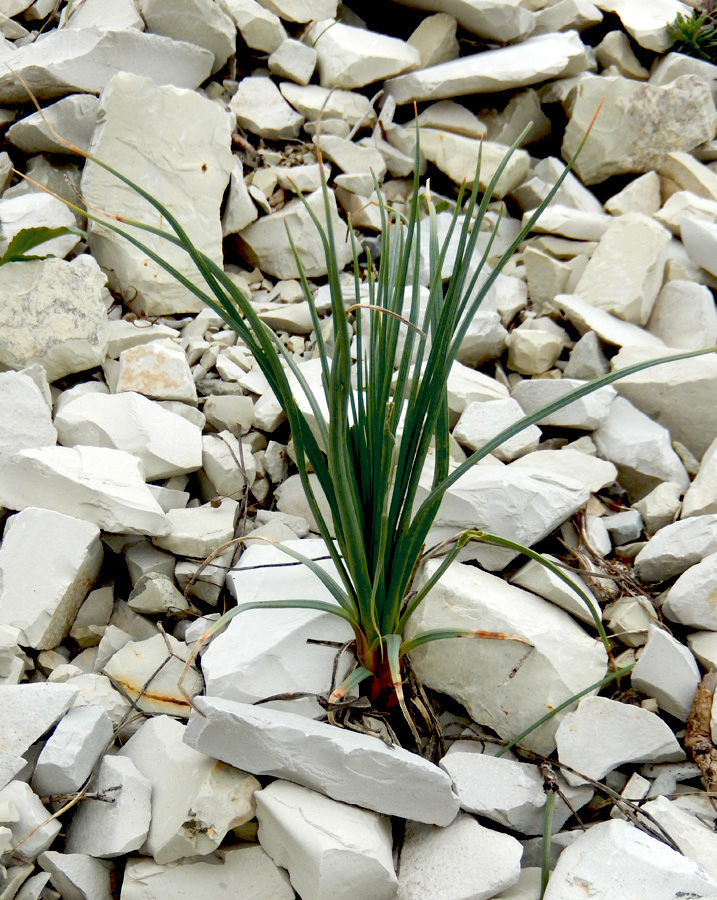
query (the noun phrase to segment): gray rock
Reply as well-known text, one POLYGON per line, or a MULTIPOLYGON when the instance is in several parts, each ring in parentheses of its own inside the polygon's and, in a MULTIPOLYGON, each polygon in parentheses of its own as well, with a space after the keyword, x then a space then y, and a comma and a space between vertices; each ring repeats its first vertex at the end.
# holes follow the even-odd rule
POLYGON ((56 723, 73 704, 78 695, 78 689, 69 685, 40 683, 3 686, 3 729, 0 735, 0 750, 19 756, 23 756, 30 746, 56 723))
POLYGON ((643 522, 640 513, 637 509, 630 509, 607 516, 602 519, 604 525, 610 536, 612 545, 616 547, 639 540, 643 530, 643 522))
POLYGON ((28 785, 20 781, 12 781, 0 791, 0 807, 10 804, 17 812, 13 821, 8 822, 10 833, 10 843, 14 856, 22 861, 32 861, 51 846, 61 829, 60 822, 56 819, 49 819, 48 812, 28 785))
POLYGON ((388 747, 379 739, 276 710, 213 698, 197 698, 196 703, 200 712, 191 716, 185 734, 185 742, 203 752, 257 775, 271 775, 301 784, 342 802, 351 803, 382 813, 447 826, 458 812, 458 802, 450 787, 450 779, 437 767, 416 755, 397 747, 388 747), (381 780, 376 780, 376 771, 382 772, 381 780))
POLYGON ((646 327, 649 332, 659 337, 667 346, 681 349, 692 350, 704 349, 715 345, 717 341, 717 314, 712 293, 705 285, 674 279, 664 284, 656 300, 646 327), (685 308, 690 310, 689 316, 684 316, 685 308))
POLYGON ((36 112, 15 123, 7 132, 7 137, 14 145, 27 152, 73 153, 73 149, 57 139, 51 132, 50 127, 59 134, 61 138, 83 151, 88 151, 97 116, 98 102, 97 98, 90 94, 72 94, 43 109, 42 114, 36 112))
POLYGON ((211 0, 184 0, 180 9, 170 0, 140 0, 138 6, 149 32, 192 44, 210 51, 214 57, 212 73, 218 72, 236 51, 236 25, 232 18, 217 4, 211 0))
MULTIPOLYGON (((572 428, 590 431, 600 427, 606 419, 616 393, 613 387, 606 386, 572 402, 562 409, 539 420, 538 425, 572 428)), ((563 378, 558 380, 538 379, 527 379, 520 382, 511 390, 511 395, 520 405, 526 414, 532 414, 549 403, 553 402, 571 391, 583 386, 584 381, 568 378, 563 378)))
MULTIPOLYGON (((537 594, 553 603, 580 620, 594 627, 595 620, 590 610, 580 596, 552 571, 537 561, 531 559, 510 578, 511 583, 537 594)), ((582 579, 578 573, 563 569, 563 573, 583 592, 600 619, 602 615, 599 605, 592 592, 582 579)), ((548 554, 543 554, 544 558, 556 565, 559 559, 548 554)))
POLYGON ((634 688, 656 699, 660 708, 681 721, 685 722, 689 715, 700 679, 698 666, 690 650, 657 625, 650 625, 647 641, 631 674, 631 681, 634 688))
POLYGON ((50 876, 55 887, 62 892, 62 896, 68 900, 111 900, 110 879, 110 872, 100 861, 86 854, 72 854, 47 851, 38 857, 38 863, 50 876))
POLYGON ((670 524, 661 529, 640 552, 635 560, 635 573, 643 580, 649 582, 661 581, 684 572, 690 567, 717 551, 717 514, 692 517, 670 524))
POLYGON ((74 792, 81 788, 113 736, 111 721, 106 711, 98 706, 71 708, 58 724, 53 733, 46 742, 38 758, 32 780, 32 787, 39 796, 74 792))
POLYGON ((717 577, 717 553, 711 553, 682 573, 668 592, 662 607, 663 614, 671 621, 701 629, 717 632, 717 611, 714 603, 715 585, 717 577))

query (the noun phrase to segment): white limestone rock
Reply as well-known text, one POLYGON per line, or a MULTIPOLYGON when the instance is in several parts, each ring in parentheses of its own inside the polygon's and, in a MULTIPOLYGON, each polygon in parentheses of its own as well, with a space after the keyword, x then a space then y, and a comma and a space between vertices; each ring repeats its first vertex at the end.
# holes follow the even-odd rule
POLYGON ((61 891, 63 897, 81 900, 111 900, 110 872, 100 861, 86 854, 71 854, 48 850, 38 856, 38 863, 49 875, 54 886, 61 891))
POLYGON ((188 403, 196 403, 197 395, 194 380, 185 354, 180 347, 173 343, 155 342, 129 348, 120 353, 117 379, 115 393, 136 392, 153 399, 182 401, 188 403))
POLYGON ((253 0, 219 0, 219 6, 229 14, 236 24, 241 35, 248 47, 267 53, 273 53, 286 40, 288 36, 278 16, 266 6, 261 5, 253 0))
POLYGON ((528 318, 510 333, 507 342, 509 349, 508 366, 516 372, 526 375, 540 375, 551 369, 559 357, 568 340, 567 333, 551 319, 543 316, 535 319, 528 318))
MULTIPOLYGON (((158 634, 149 639, 129 642, 116 652, 104 666, 104 672, 114 680, 136 704, 139 709, 150 714, 163 714, 185 717, 189 714, 189 705, 184 695, 180 692, 178 684, 189 651, 186 645, 172 637, 158 634), (149 680, 149 685, 142 691, 149 680)), ((193 665, 187 672, 183 684, 185 690, 191 697, 199 694, 202 687, 202 677, 193 665)))
POLYGON ((167 515, 170 531, 164 536, 155 538, 156 545, 177 555, 203 559, 222 544, 232 539, 234 535, 234 522, 238 505, 237 501, 226 497, 217 508, 209 504, 202 507, 171 510, 167 515))
POLYGON ((682 489, 679 484, 672 482, 663 482, 641 500, 633 504, 640 514, 644 524, 646 534, 651 537, 664 527, 672 523, 680 512, 682 489))
POLYGON ((101 791, 121 785, 121 789, 110 793, 114 802, 91 801, 79 804, 67 829, 66 851, 70 853, 84 853, 101 859, 121 856, 139 848, 145 840, 150 826, 151 808, 150 804, 151 784, 138 770, 130 759, 119 756, 105 756, 97 773, 90 783, 89 791, 101 791))
POLYGON ((588 0, 562 0, 538 11, 535 16, 535 34, 540 34, 566 31, 571 29, 582 31, 601 22, 603 17, 598 7, 588 0))
POLYGON ((319 78, 322 87, 348 89, 359 88, 385 78, 389 78, 418 68, 420 64, 420 54, 413 46, 396 38, 329 20, 321 20, 311 25, 305 39, 317 50, 319 78))
POLYGON ((671 621, 701 629, 717 631, 717 611, 714 603, 715 587, 717 576, 717 553, 711 553, 683 572, 668 592, 662 607, 663 614, 671 621))
MULTIPOLYGON (((562 473, 522 470, 512 465, 507 467, 474 466, 447 490, 429 537, 430 544, 447 539, 469 527, 480 528, 529 546, 544 538, 588 501, 589 490, 579 481, 562 473)), ((481 565, 492 571, 504 568, 517 554, 513 551, 486 545, 468 544, 458 559, 477 559, 481 565)), ((429 465, 422 475, 417 494, 417 503, 422 502, 430 491, 432 482, 432 469, 429 465)))
POLYGON ((52 510, 93 523, 105 531, 134 534, 162 535, 169 533, 170 523, 149 491, 140 472, 140 463, 136 458, 120 450, 89 447, 51 447, 21 451, 12 458, 0 459, 0 503, 8 508, 23 510, 31 506, 52 510))
POLYGON ((453 821, 458 810, 458 801, 452 791, 449 778, 436 766, 402 748, 388 747, 378 739, 277 710, 215 698, 198 698, 194 701, 202 714, 192 713, 185 734, 185 742, 203 752, 257 775, 271 775, 297 783, 342 802, 351 803, 382 813, 444 826, 453 821))
POLYGON ((714 252, 717 245, 717 224, 694 218, 684 217, 681 223, 680 230, 683 243, 691 260, 714 276, 717 271, 717 266, 714 261, 714 252))
POLYGON ((337 89, 330 90, 318 85, 301 86, 287 82, 281 82, 280 87, 282 95, 308 121, 316 121, 320 115, 322 119, 342 119, 352 128, 360 122, 369 127, 375 126, 376 116, 368 98, 357 92, 337 89))
MULTIPOLYGON (((517 44, 479 53, 390 79, 384 85, 385 93, 399 105, 416 101, 437 100, 471 94, 486 93, 521 88, 553 78, 575 75, 590 67, 586 51, 576 32, 569 32, 531 37, 517 44)), ((516 7, 502 5, 503 11, 515 21, 516 7)), ((461 17, 441 3, 440 11, 454 15, 460 23, 461 17)), ((476 10, 476 20, 480 20, 480 12, 476 10)))
POLYGON ((258 218, 258 212, 250 195, 243 178, 243 167, 240 159, 237 155, 233 156, 229 190, 222 222, 222 232, 224 237, 242 231, 245 227, 258 218))
MULTIPOLYGON (((506 398, 501 400, 473 401, 467 404, 453 430, 453 436, 458 443, 475 452, 505 429, 524 418, 525 412, 514 398, 506 398)), ((493 453, 498 459, 507 462, 536 449, 541 435, 540 429, 535 425, 530 425, 495 448, 493 453)))
MULTIPOLYGON (((591 212, 559 204, 551 204, 541 213, 540 217, 533 227, 533 231, 538 233, 557 234, 568 238, 580 240, 599 241, 611 224, 611 217, 603 213, 591 212)), ((524 211, 522 223, 525 226, 536 211, 534 208, 524 211)))
MULTIPOLYGON (((546 795, 543 789, 544 780, 536 765, 527 764, 514 759, 501 758, 480 752, 480 746, 474 742, 457 740, 440 761, 440 766, 451 777, 463 809, 525 835, 543 834, 544 824, 546 795)), ((590 787, 572 788, 558 775, 559 785, 574 811, 589 801, 593 793, 590 787)), ((553 810, 552 833, 558 832, 573 813, 562 797, 558 797, 553 810)))
POLYGON ((453 16, 442 12, 438 12, 432 15, 426 16, 411 34, 406 43, 418 50, 420 58, 420 68, 424 69, 457 58, 460 54, 460 48, 456 37, 457 21, 453 16))
MULTIPOLYGON (((312 717, 321 716, 322 710, 314 695, 329 696, 336 651, 332 646, 308 643, 309 639, 344 643, 352 638, 351 626, 337 616, 308 609, 258 609, 245 611, 232 620, 225 631, 214 639, 203 654, 202 664, 207 696, 252 703, 270 696, 297 692, 311 695, 291 700, 272 700, 264 706, 312 717)), ((238 603, 257 602, 268 599, 315 599, 331 603, 335 602, 328 590, 308 568, 266 544, 248 546, 237 567, 230 571, 226 582, 238 603)), ((310 557, 332 577, 338 578, 334 565, 327 557, 326 547, 321 540, 286 541, 287 546, 310 557)), ((347 675, 347 660, 337 673, 337 684, 347 675)))
POLYGON ((660 708, 681 721, 685 722, 689 715, 700 678, 698 666, 690 650, 657 625, 651 625, 648 630, 647 641, 631 674, 632 687, 656 699, 660 708))
MULTIPOLYGON (((295 241, 301 236, 296 246, 307 278, 321 277, 327 273, 325 257, 319 235, 302 201, 298 198, 286 204, 279 212, 263 216, 260 220, 251 224, 242 231, 239 242, 240 250, 249 262, 275 278, 284 279, 296 278, 299 273, 286 233, 287 226, 295 241)), ((334 233, 339 268, 345 266, 352 257, 351 246, 347 240, 346 225, 339 216, 333 192, 329 191, 330 220, 334 233)), ((307 195, 305 199, 325 228, 326 222, 322 190, 307 195)))
POLYGON ((705 669, 709 670, 717 667, 717 633, 713 631, 700 631, 687 634, 687 644, 697 660, 705 669))
POLYGON ((61 12, 60 20, 62 28, 80 29, 95 27, 105 30, 117 30, 131 28, 144 31, 144 22, 132 0, 85 0, 81 5, 72 4, 63 8, 61 12))
MULTIPOLYGON (((568 612, 576 618, 594 627, 595 618, 585 601, 560 578, 549 569, 532 558, 510 578, 511 583, 537 594, 568 612)), ((591 590, 577 573, 562 569, 566 577, 577 586, 587 598, 590 606, 599 619, 602 619, 602 612, 591 590)), ((543 554, 544 558, 556 565, 560 561, 549 554, 543 554)))
POLYGON ((447 381, 448 403, 451 414, 461 414, 470 402, 483 402, 508 398, 508 390, 503 384, 475 369, 456 361, 452 364, 447 381))
POLYGON ((517 883, 520 873, 520 860, 522 848, 516 839, 484 827, 465 813, 459 813, 455 821, 445 828, 439 829, 432 826, 408 823, 401 851, 398 900, 421 900, 426 897, 440 897, 444 900, 487 900, 496 896, 505 896, 502 892, 517 883))
POLYGON ((195 471, 202 466, 201 430, 182 417, 171 412, 141 394, 130 391, 116 394, 87 393, 62 406, 54 418, 60 441, 66 448, 79 445, 114 448, 130 453, 140 459, 147 482, 195 471))
MULTIPOLYGON (((10 805, 15 811, 15 815, 7 824, 11 833, 9 837, 14 856, 22 861, 33 861, 51 846, 61 829, 60 822, 56 819, 48 820, 48 812, 28 785, 21 781, 12 781, 0 791, 0 808, 10 805)), ((10 891, 10 896, 14 896, 14 892, 10 891)))
POLYGON ((31 786, 39 796, 74 792, 79 790, 89 776, 94 766, 112 738, 112 723, 106 711, 98 706, 71 708, 61 720, 44 746, 37 760, 31 786))
POLYGON ((678 0, 600 0, 595 4, 603 11, 617 14, 625 29, 641 47, 660 53, 670 48, 673 42, 672 38, 668 35, 667 26, 673 23, 679 13, 688 18, 693 10, 689 5, 678 0))
POLYGON ((648 582, 662 581, 675 575, 679 575, 717 551, 717 514, 691 517, 668 525, 662 528, 639 553, 635 560, 635 571, 639 578, 648 582))
MULTIPOLYGON (((560 762, 572 767, 583 775, 598 780, 617 767, 629 762, 670 762, 684 759, 684 753, 669 726, 655 714, 639 707, 625 704, 602 697, 587 696, 580 701, 576 710, 566 715, 557 729, 556 740, 560 762)), ((581 777, 565 770, 564 776, 571 785, 583 784, 581 777)))
MULTIPOLYGON (((422 683, 448 694, 464 705, 474 721, 492 728, 510 740, 555 707, 602 677, 606 667, 606 655, 603 646, 587 636, 583 629, 565 612, 544 600, 474 567, 454 563, 431 591, 410 620, 406 634, 409 638, 432 629, 473 628, 518 635, 531 643, 532 647, 516 641, 480 639, 455 642, 449 652, 436 641, 411 652, 411 661, 422 683)), ((531 733, 523 742, 526 747, 540 753, 550 753, 554 749, 556 728, 565 715, 564 711, 531 733)), ((436 569, 438 562, 429 561, 416 582, 417 590, 436 569)))
POLYGON ((258 841, 277 866, 287 868, 293 886, 305 900, 325 900, 329 898, 350 895, 357 900, 389 900, 396 897, 397 880, 393 865, 391 828, 388 820, 374 812, 338 802, 305 787, 282 780, 274 782, 255 795, 259 826, 258 841))
POLYGON ((705 349, 714 346, 717 342, 717 312, 711 291, 704 285, 678 279, 668 281, 664 284, 658 296, 645 329, 660 338, 667 346, 687 350, 705 349), (689 310, 689 316, 685 316, 685 310, 689 310))
POLYGON ((166 36, 178 41, 182 41, 202 47, 210 51, 214 57, 212 73, 218 72, 236 51, 236 26, 232 18, 212 0, 183 0, 180 8, 170 0, 140 0, 139 9, 146 24, 148 32, 166 36))
POLYGON ((152 785, 150 829, 141 850, 161 865, 188 857, 205 856, 218 848, 228 830, 238 827, 254 817, 255 809, 254 794, 262 787, 254 777, 199 753, 182 742, 185 726, 170 717, 162 715, 146 720, 119 752, 119 756, 129 758, 152 785))
MULTIPOLYGON (((697 458, 701 458, 717 435, 717 408, 713 401, 715 386, 717 382, 717 355, 710 354, 649 368, 625 377, 614 383, 618 393, 652 419, 669 430, 672 440, 681 442, 697 458)), ((613 371, 648 359, 670 354, 644 347, 625 347, 610 361, 613 371)))
POLYGON ((699 865, 625 821, 615 819, 593 825, 562 852, 544 895, 544 900, 582 900, 588 890, 596 897, 614 900, 632 900, 638 894, 655 900, 671 900, 682 892, 690 892, 707 900, 717 893, 717 882, 699 865))
POLYGON ((69 262, 53 259, 5 264, 0 269, 0 291, 4 299, 0 309, 0 363, 12 369, 19 369, 38 363, 44 367, 49 383, 69 374, 95 367, 104 360, 108 337, 106 307, 101 294, 106 278, 93 259, 86 255, 69 262))
POLYGON ((3 728, 0 734, 0 750, 19 756, 24 755, 30 746, 53 726, 73 704, 78 695, 78 688, 64 684, 35 683, 3 686, 3 728))
POLYGON ((32 113, 14 124, 7 132, 7 137, 13 144, 26 152, 33 153, 49 152, 67 154, 75 154, 74 150, 60 141, 50 132, 50 127, 66 141, 83 151, 88 151, 97 116, 98 102, 97 98, 90 94, 72 94, 43 109, 42 115, 38 112, 32 113))
MULTIPOLYGON (((612 402, 616 394, 614 388, 606 386, 572 402, 562 409, 539 420, 538 425, 574 428, 590 431, 600 427, 606 419, 612 402)), ((563 378, 558 380, 538 379, 526 379, 518 383, 511 391, 511 397, 518 402, 526 414, 531 414, 568 393, 581 387, 585 382, 577 379, 563 378)))
POLYGON ((691 516, 709 514, 717 512, 717 438, 706 451, 701 461, 699 470, 692 483, 689 487, 685 495, 682 508, 682 518, 687 518, 691 516))
POLYGON ((504 3, 499 0, 399 0, 402 4, 431 12, 444 12, 454 17, 464 29, 485 38, 501 42, 510 42, 526 38, 533 29, 533 16, 519 3, 504 3))
POLYGON ((23 372, 2 372, 0 376, 0 419, 3 423, 3 428, 0 434, 0 454, 9 454, 25 449, 47 446, 54 446, 57 440, 57 433, 53 424, 50 410, 45 398, 35 382, 29 375, 23 372))
POLYGON ((75 92, 99 93, 116 73, 123 72, 150 79, 156 85, 169 85, 194 91, 209 76, 213 60, 212 53, 194 45, 157 35, 146 34, 135 29, 105 30, 95 27, 79 29, 56 29, 48 33, 42 41, 25 45, 12 55, 12 71, 0 73, 0 102, 7 104, 27 102, 27 91, 17 76, 21 76, 35 96, 41 99, 49 99, 75 92))
POLYGON ((605 311, 596 307, 574 294, 557 294, 549 305, 570 321, 583 336, 593 332, 605 343, 620 346, 644 346, 665 352, 666 348, 662 340, 637 326, 619 319, 605 311))
POLYGON ((669 227, 657 214, 661 207, 659 175, 653 171, 637 177, 624 188, 605 201, 605 208, 611 215, 616 216, 631 212, 638 212, 650 216, 654 216, 660 224, 669 227))
POLYGON ((19 643, 37 649, 51 649, 57 646, 68 633, 89 589, 98 577, 103 557, 103 549, 99 537, 99 528, 94 524, 47 509, 26 508, 8 520, 0 550, 0 621, 20 630, 19 643), (37 566, 38 557, 43 559, 43 566, 37 566))
POLYGON ((68 678, 66 685, 80 691, 73 704, 74 707, 89 706, 100 706, 106 711, 115 727, 119 725, 131 708, 129 701, 115 690, 106 676, 90 672, 68 678))
POLYGON ((279 76, 301 85, 308 84, 314 72, 317 61, 317 51, 313 48, 296 40, 288 39, 281 44, 269 57, 268 64, 270 71, 279 76))
POLYGON ((681 236, 681 224, 686 219, 697 219, 712 223, 717 222, 717 200, 703 196, 690 190, 678 190, 667 198, 665 202, 654 215, 655 219, 677 237, 681 236))
MULTIPOLYGON (((92 139, 91 152, 144 187, 151 185, 151 192, 178 218, 196 247, 216 262, 222 264, 222 232, 219 211, 232 166, 230 119, 221 107, 196 93, 169 86, 159 87, 130 73, 120 73, 109 82, 100 99, 100 118, 92 139), (125 139, 127 121, 133 121, 135 138, 130 149, 125 139), (191 123, 178 141, 177 122, 191 123)), ((112 272, 133 311, 153 315, 200 311, 202 303, 141 251, 101 225, 90 224, 89 243, 93 255, 103 268, 112 272)), ((90 205, 162 228, 167 228, 162 216, 142 198, 95 163, 86 162, 82 178, 82 194, 90 205)), ((193 280, 203 281, 186 253, 157 236, 141 232, 141 240, 193 280)))
POLYGON ((617 468, 611 463, 573 448, 571 444, 559 450, 537 450, 513 461, 510 467, 560 475, 569 472, 571 478, 582 482, 593 494, 613 484, 617 476, 617 468))
POLYGON ((293 139, 297 137, 304 122, 303 117, 294 111, 284 99, 273 81, 269 78, 257 76, 244 78, 240 81, 238 89, 231 101, 229 108, 235 114, 239 125, 250 132, 264 138, 274 140, 293 139))
POLYGON ((575 166, 575 170, 585 185, 600 183, 615 174, 646 172, 659 167, 667 155, 676 149, 688 152, 700 144, 711 139, 717 125, 717 116, 709 88, 702 79, 692 75, 686 75, 665 86, 651 85, 628 78, 613 76, 584 79, 575 97, 563 143, 562 154, 565 159, 571 158, 584 136, 602 100, 604 104, 575 166))
POLYGON ((679 849, 685 857, 700 866, 717 882, 717 865, 715 861, 715 852, 717 848, 717 837, 712 829, 695 815, 679 807, 677 803, 663 796, 661 796, 643 805, 641 809, 670 834, 679 849))
POLYGON ((202 469, 219 496, 229 497, 239 500, 246 486, 250 488, 254 483, 257 473, 256 463, 249 443, 242 443, 241 451, 237 439, 230 431, 223 431, 218 434, 206 434, 201 437, 202 457, 202 469))
POLYGON ((164 575, 153 573, 149 573, 138 580, 128 598, 128 606, 133 610, 144 615, 168 615, 180 618, 190 611, 190 606, 183 594, 178 591, 171 579, 164 575))
POLYGON ((249 888, 252 892, 252 900, 294 900, 295 895, 285 870, 277 868, 262 848, 256 845, 243 844, 223 853, 224 860, 219 860, 214 856, 208 856, 207 861, 179 862, 161 866, 150 859, 138 857, 128 859, 122 890, 124 900, 195 900, 200 896, 211 896, 213 900, 234 900, 249 888))

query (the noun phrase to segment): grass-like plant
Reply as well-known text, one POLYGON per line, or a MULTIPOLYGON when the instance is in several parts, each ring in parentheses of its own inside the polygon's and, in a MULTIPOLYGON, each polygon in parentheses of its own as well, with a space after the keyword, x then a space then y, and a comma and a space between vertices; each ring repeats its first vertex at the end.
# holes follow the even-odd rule
MULTIPOLYGON (((309 505, 339 578, 335 579, 299 551, 279 544, 283 551, 312 570, 329 592, 334 602, 292 598, 240 603, 211 625, 195 646, 189 665, 201 646, 246 609, 308 608, 339 616, 349 623, 355 636, 356 669, 330 698, 335 703, 362 682, 375 706, 387 708, 398 701, 408 718, 402 687, 406 654, 429 642, 459 638, 523 639, 517 636, 483 631, 446 630, 425 632, 408 639, 403 635, 411 617, 468 541, 479 540, 515 549, 541 561, 575 589, 563 571, 534 552, 505 538, 470 529, 446 544, 444 558, 431 578, 418 591, 411 588, 445 492, 480 460, 521 430, 602 386, 641 369, 702 352, 675 355, 632 366, 589 382, 505 429, 459 465, 451 466, 449 446, 448 376, 470 324, 497 277, 556 193, 578 155, 492 269, 487 262, 497 234, 496 224, 481 255, 477 253, 479 235, 497 183, 523 136, 509 149, 483 194, 479 193, 480 155, 472 189, 460 188, 452 221, 444 241, 438 240, 436 214, 429 193, 420 190, 418 142, 412 194, 407 215, 385 206, 377 189, 382 226, 380 263, 375 267, 370 259, 363 274, 353 230, 347 229, 353 252, 353 290, 347 304, 340 280, 336 235, 331 225, 329 193, 324 181, 325 223, 306 205, 323 244, 331 296, 331 341, 326 340, 295 242, 301 237, 289 234, 305 297, 311 311, 328 420, 290 353, 220 266, 196 249, 175 216, 139 185, 94 156, 82 153, 138 193, 159 212, 169 231, 118 216, 87 211, 88 217, 133 243, 224 319, 251 353, 281 405, 292 431, 298 472, 309 505), (187 251, 204 281, 195 283, 139 238, 136 229, 154 234, 187 251), (425 226, 430 234, 428 301, 420 312, 420 235, 425 226), (452 273, 445 285, 440 274, 453 239, 458 243, 452 273), (292 375, 310 406, 315 428, 300 407, 292 385, 292 375), (427 466, 432 473, 431 490, 419 503, 419 480, 427 466), (327 520, 309 475, 313 470, 330 513, 327 520), (355 339, 356 363, 351 357, 355 339)), ((586 596, 582 595, 609 654, 609 645, 602 624, 586 596)))

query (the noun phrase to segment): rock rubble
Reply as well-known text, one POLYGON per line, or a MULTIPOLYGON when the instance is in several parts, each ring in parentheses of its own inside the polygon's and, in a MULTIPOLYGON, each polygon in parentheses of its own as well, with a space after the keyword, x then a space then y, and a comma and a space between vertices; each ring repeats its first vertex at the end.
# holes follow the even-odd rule
MULTIPOLYGON (((328 696, 352 669, 350 626, 326 611, 253 608, 188 659, 217 614, 236 603, 300 597, 335 602, 319 577, 274 546, 278 541, 336 573, 295 473, 295 447, 278 403, 248 350, 220 316, 156 262, 159 252, 188 280, 199 276, 187 253, 131 223, 134 219, 166 232, 165 218, 96 160, 109 164, 162 201, 210 261, 223 269, 281 341, 317 401, 313 408, 295 377, 291 388, 320 440, 319 417, 327 417, 313 320, 287 231, 295 241, 325 337, 331 311, 324 251, 309 212, 333 224, 339 264, 351 271, 350 221, 359 248, 380 252, 378 199, 405 210, 419 143, 418 174, 436 204, 439 235, 449 234, 458 185, 472 186, 480 153, 479 190, 484 192, 512 142, 520 143, 496 182, 477 247, 491 267, 548 195, 603 105, 570 176, 491 288, 466 334, 447 381, 453 465, 508 425, 591 379, 671 353, 709 349, 717 340, 717 66, 670 51, 667 25, 702 4, 693 0, 396 0, 381 7, 333 0, 9 0, 0 6, 0 122, 7 139, 0 152, 0 255, 25 227, 84 226, 83 207, 100 220, 37 245, 33 260, 0 265, 0 900, 173 900, 185 898, 472 900, 537 900, 547 783, 539 756, 551 757, 557 786, 547 899, 717 897, 714 815, 686 753, 684 730, 703 671, 717 668, 717 467, 716 357, 704 355, 634 373, 531 425, 466 473, 446 494, 428 544, 477 527, 542 551, 570 581, 504 547, 470 543, 430 592, 410 623, 408 637, 428 627, 506 632, 517 639, 430 643, 411 652, 412 667, 435 705, 447 751, 438 762, 394 745, 385 722, 372 717, 366 734, 328 724, 328 696), (499 747, 551 712, 556 713, 501 757, 499 747), (613 661, 631 675, 598 690, 613 661), (610 815, 600 809, 605 795, 623 798, 610 815), (584 832, 572 815, 589 809, 584 832), (113 232, 120 225, 144 247, 113 232), (608 632, 610 660, 596 624, 608 632), (630 799, 645 810, 625 816, 630 799)), ((425 305, 431 252, 425 228, 416 295, 425 305)), ((429 560, 415 576, 418 590, 439 564, 429 560)), ((449 279, 458 247, 454 236, 442 272, 449 279)), ((432 489, 427 469, 418 501, 432 489)))

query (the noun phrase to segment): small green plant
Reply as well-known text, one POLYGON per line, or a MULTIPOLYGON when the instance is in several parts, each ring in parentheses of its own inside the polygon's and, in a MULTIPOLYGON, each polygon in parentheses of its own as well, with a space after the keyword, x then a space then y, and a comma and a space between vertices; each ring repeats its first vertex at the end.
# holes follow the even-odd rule
MULTIPOLYGON (((446 544, 444 558, 431 578, 417 591, 411 585, 423 559, 426 541, 446 491, 480 460, 521 430, 602 386, 647 367, 707 351, 684 353, 639 364, 594 380, 511 425, 453 469, 449 453, 448 376, 469 325, 497 277, 558 190, 577 154, 542 204, 492 269, 486 264, 497 233, 496 225, 479 259, 476 250, 482 225, 498 180, 521 141, 522 135, 505 155, 482 195, 479 191, 480 157, 472 189, 460 188, 451 225, 443 242, 438 241, 435 207, 416 176, 407 216, 385 206, 377 189, 382 226, 380 262, 376 271, 369 258, 364 279, 353 231, 347 231, 353 247, 353 292, 347 304, 340 282, 335 235, 331 226, 329 191, 324 181, 325 224, 305 205, 323 242, 331 297, 331 340, 327 342, 292 234, 288 234, 311 313, 328 417, 289 352, 219 265, 197 250, 173 214, 141 187, 94 156, 87 157, 133 189, 159 211, 171 232, 123 217, 86 213, 90 219, 122 235, 214 310, 236 331, 272 387, 291 427, 299 476, 309 505, 338 574, 338 581, 297 550, 278 544, 285 553, 306 565, 326 587, 334 602, 289 598, 239 604, 220 618, 202 636, 186 665, 191 663, 200 647, 239 613, 254 608, 310 608, 341 617, 352 627, 358 666, 330 698, 335 703, 363 681, 375 706, 387 709, 398 702, 411 724, 403 695, 406 655, 417 647, 438 640, 477 638, 524 640, 513 635, 471 630, 430 631, 406 640, 404 633, 411 617, 468 541, 479 540, 515 549, 541 561, 574 587, 565 574, 534 552, 507 539, 470 529, 446 544), (205 284, 194 283, 119 223, 157 235, 187 251, 205 284), (422 313, 420 301, 420 235, 427 219, 430 243, 428 300, 422 313), (446 285, 441 281, 442 266, 455 235, 457 247, 453 272, 446 285), (300 408, 290 382, 293 375, 313 413, 314 426, 300 408), (433 477, 429 494, 419 503, 419 480, 427 466, 433 477), (313 470, 330 513, 327 521, 309 473, 313 470), (355 338, 356 364, 351 358, 355 338)), ((599 617, 593 612, 597 628, 609 654, 609 645, 599 617)), ((419 171, 417 141, 415 173, 419 171)))
POLYGON ((713 63, 717 62, 717 20, 710 4, 707 8, 701 12, 693 10, 690 16, 686 17, 678 13, 674 22, 668 26, 668 35, 672 42, 670 49, 677 52, 713 63))

